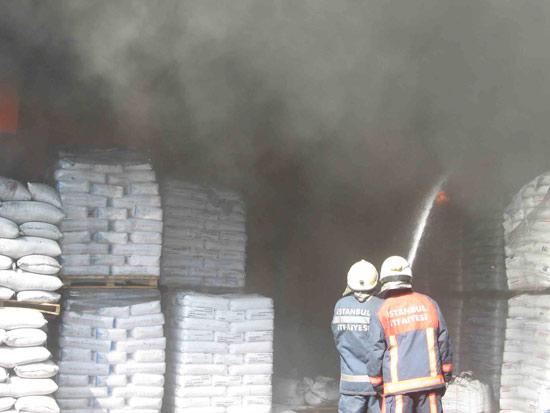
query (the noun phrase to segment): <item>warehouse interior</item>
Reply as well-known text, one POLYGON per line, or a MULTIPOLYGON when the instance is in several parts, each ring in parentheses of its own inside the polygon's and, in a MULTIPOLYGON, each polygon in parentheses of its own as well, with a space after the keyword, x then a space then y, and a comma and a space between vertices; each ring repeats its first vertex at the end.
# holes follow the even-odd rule
MULTIPOLYGON (((422 0, 417 2, 368 0, 236 1, 167 0, 73 1, 7 0, 0 15, 0 94, 16 98, 17 118, 15 130, 1 131, 0 175, 24 182, 52 182, 52 167, 60 147, 129 148, 148 154, 159 179, 174 178, 207 186, 227 187, 241 194, 246 206, 246 292, 272 297, 275 309, 274 376, 288 378, 339 377, 339 361, 330 331, 333 307, 346 286, 346 275, 350 265, 363 257, 379 267, 388 255, 407 255, 427 196, 443 176, 445 199, 433 205, 414 265, 415 288, 436 298, 454 329, 464 369, 491 386, 492 410, 499 412, 501 371, 490 371, 467 355, 480 352, 482 360, 497 356, 482 352, 493 344, 501 347, 498 364, 502 366, 507 312, 504 308, 497 324, 490 312, 522 292, 511 291, 506 283, 504 248, 495 270, 500 285, 479 279, 475 244, 480 237, 503 236, 504 213, 522 187, 550 170, 549 109, 550 85, 549 4, 541 2, 422 0), (485 317, 496 332, 476 342, 475 321, 485 317), (480 315, 484 303, 492 309, 480 315)), ((531 406, 500 407, 505 412, 540 412, 531 406)), ((527 291, 541 298, 549 289, 544 286, 527 291)))

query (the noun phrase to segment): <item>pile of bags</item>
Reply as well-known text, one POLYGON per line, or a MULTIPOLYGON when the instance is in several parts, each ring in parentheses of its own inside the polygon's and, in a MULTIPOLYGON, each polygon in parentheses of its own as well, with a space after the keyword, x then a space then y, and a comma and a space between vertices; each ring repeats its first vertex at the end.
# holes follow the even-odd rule
POLYGON ((324 406, 333 406, 337 404, 340 396, 339 389, 339 384, 336 379, 322 376, 312 378, 306 377, 300 380, 296 379, 277 377, 274 381, 274 393, 273 398, 275 403, 282 405, 291 406, 297 408, 309 406, 319 407, 324 406))
POLYGON ((550 287, 550 198, 549 194, 550 184, 550 172, 538 177, 522 188, 505 210, 504 219, 506 263, 509 290, 525 291, 542 290, 550 287))
POLYGON ((167 294, 164 301, 167 324, 168 352, 166 411, 172 412, 245 413, 271 413, 272 391, 271 380, 273 369, 273 304, 271 299, 255 295, 208 295, 189 292, 175 292, 167 294))
POLYGON ((494 408, 492 402, 491 392, 488 386, 475 378, 468 372, 455 377, 452 382, 448 385, 445 395, 442 400, 444 413, 494 413, 494 408))
POLYGON ((464 304, 463 323, 461 331, 461 344, 462 352, 461 357, 462 369, 472 371, 481 381, 489 386, 493 400, 498 400, 499 395, 503 358, 508 299, 473 297, 465 300, 464 304))
POLYGON ((506 337, 504 349, 500 397, 500 405, 503 412, 533 412, 538 404, 544 403, 544 397, 550 386, 550 295, 521 295, 510 299, 508 303, 508 318, 506 322, 506 337))
POLYGON ((162 276, 161 283, 166 286, 176 286, 243 287, 245 282, 246 241, 245 212, 243 200, 238 194, 230 191, 204 187, 176 180, 167 180, 162 183, 162 194, 165 219, 162 259, 162 276))
POLYGON ((62 252, 58 241, 63 237, 57 226, 64 218, 64 214, 61 208, 61 201, 56 191, 47 185, 36 183, 29 183, 27 187, 17 181, 0 176, 0 299, 7 300, 16 296, 17 300, 22 301, 45 303, 55 303, 61 298, 56 292, 62 285, 62 281, 56 276, 62 268, 57 259, 62 252))
POLYGON ((464 282, 464 289, 469 292, 508 291, 506 274, 504 242, 504 231, 500 214, 491 213, 484 216, 471 219, 467 222, 463 234, 463 256, 462 263, 464 282))
POLYGON ((61 151, 54 175, 67 217, 61 224, 63 235, 62 251, 63 275, 90 275, 159 276, 162 235, 162 214, 161 201, 155 173, 149 160, 138 153, 126 150, 114 150, 61 151))
POLYGON ((165 354, 166 339, 164 335, 164 317, 161 311, 159 290, 143 290, 112 290, 102 291, 86 290, 82 291, 74 290, 70 291, 64 303, 65 308, 60 327, 59 352, 58 356, 60 361, 59 389, 56 395, 59 404, 64 411, 108 411, 112 413, 119 413, 131 411, 152 413, 160 411, 164 392, 165 354))
POLYGON ((47 334, 44 330, 48 323, 41 313, 35 310, 19 308, 0 308, 0 410, 5 411, 9 410, 13 411, 35 413, 59 413, 59 408, 56 401, 50 396, 59 388, 52 378, 58 373, 58 366, 51 361, 51 352, 46 348, 47 334))

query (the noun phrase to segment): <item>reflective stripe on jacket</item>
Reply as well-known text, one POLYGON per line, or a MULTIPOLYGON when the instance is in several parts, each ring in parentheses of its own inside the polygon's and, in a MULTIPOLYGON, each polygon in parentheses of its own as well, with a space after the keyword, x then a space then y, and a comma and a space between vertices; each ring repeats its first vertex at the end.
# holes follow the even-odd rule
POLYGON ((374 377, 368 376, 366 365, 370 353, 368 336, 370 330, 371 318, 376 315, 384 301, 376 297, 369 297, 365 302, 361 302, 352 294, 340 299, 335 306, 332 324, 332 329, 336 346, 340 355, 341 369, 340 391, 342 394, 371 396, 377 393, 372 385, 380 385, 382 380, 381 375, 374 377))
POLYGON ((390 395, 410 393, 443 387, 452 375, 452 355, 450 341, 445 321, 437 303, 428 296, 407 290, 393 292, 386 300, 372 321, 370 343, 373 353, 368 362, 368 374, 376 376, 382 374, 384 381, 384 394, 390 395))

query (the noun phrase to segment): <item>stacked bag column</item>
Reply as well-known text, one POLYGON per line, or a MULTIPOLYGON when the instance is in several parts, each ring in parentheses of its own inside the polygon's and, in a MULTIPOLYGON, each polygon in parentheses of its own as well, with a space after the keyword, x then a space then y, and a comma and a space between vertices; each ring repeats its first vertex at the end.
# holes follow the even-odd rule
POLYGON ((18 301, 45 303, 57 303, 61 297, 55 291, 62 287, 62 281, 56 276, 62 268, 56 258, 62 253, 58 241, 63 237, 57 226, 64 218, 64 214, 60 208, 61 202, 57 193, 53 188, 43 184, 29 183, 28 189, 19 182, 0 176, 0 299, 7 300, 15 296, 18 301))
POLYGON ((46 348, 47 340, 47 321, 39 311, 22 308, 1 308, 0 313, 0 410, 34 413, 59 413, 59 407, 51 395, 59 388, 52 378, 58 373, 58 367, 51 359, 51 352, 46 348))
POLYGON ((545 412, 550 410, 550 376, 549 372, 550 319, 548 315, 550 306, 550 171, 532 180, 519 191, 505 210, 503 224, 505 237, 506 266, 508 287, 516 295, 509 299, 501 383, 500 401, 502 413, 521 412, 545 412))
POLYGON ((175 180, 165 180, 161 189, 165 219, 162 259, 162 273, 161 284, 165 286, 237 288, 244 287, 245 281, 246 246, 246 219, 244 203, 239 194, 230 191, 204 187, 175 180))
POLYGON ((112 150, 96 150, 83 153, 76 151, 62 151, 54 175, 67 217, 61 224, 63 235, 63 274, 73 276, 160 276, 160 261, 162 237, 162 212, 158 186, 155 173, 149 160, 132 151, 112 150))
POLYGON ((127 290, 87 291, 71 290, 64 303, 66 310, 62 318, 59 346, 59 390, 56 396, 63 412, 76 413, 92 412, 97 413, 105 412, 118 413, 131 411, 135 413, 151 413, 160 412, 164 390, 165 356, 166 339, 164 335, 164 317, 161 311, 160 296, 158 290, 127 290))
POLYGON ((167 323, 168 351, 167 390, 164 405, 168 412, 187 413, 271 413, 272 391, 271 381, 273 369, 273 304, 271 299, 254 295, 208 295, 189 292, 168 293, 164 300, 167 323))

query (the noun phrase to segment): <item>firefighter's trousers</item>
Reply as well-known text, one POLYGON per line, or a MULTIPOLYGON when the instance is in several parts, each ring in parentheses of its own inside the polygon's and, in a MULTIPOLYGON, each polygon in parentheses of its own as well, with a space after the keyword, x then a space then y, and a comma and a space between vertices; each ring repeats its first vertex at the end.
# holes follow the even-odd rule
POLYGON ((441 402, 442 394, 441 390, 434 390, 436 391, 431 391, 411 393, 400 395, 385 396, 382 403, 382 413, 442 413, 442 404, 441 402))
POLYGON ((338 413, 380 413, 380 399, 376 396, 372 396, 350 395, 341 394, 340 398, 339 405, 338 413))

